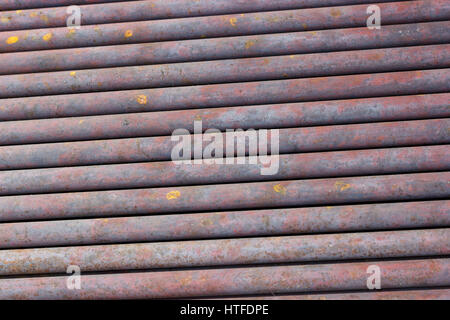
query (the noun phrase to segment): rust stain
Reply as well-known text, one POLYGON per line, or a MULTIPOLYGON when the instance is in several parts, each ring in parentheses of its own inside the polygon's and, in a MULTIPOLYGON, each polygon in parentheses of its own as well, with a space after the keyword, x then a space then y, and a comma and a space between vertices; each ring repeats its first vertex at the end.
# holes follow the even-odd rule
POLYGON ((129 30, 125 31, 125 35, 124 33, 125 38, 129 38, 133 36, 133 32, 132 30, 129 30))

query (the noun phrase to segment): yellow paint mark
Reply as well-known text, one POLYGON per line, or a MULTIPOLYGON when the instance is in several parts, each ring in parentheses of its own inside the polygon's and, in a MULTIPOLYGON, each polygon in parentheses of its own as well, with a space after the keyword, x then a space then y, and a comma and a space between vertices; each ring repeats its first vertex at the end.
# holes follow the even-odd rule
POLYGON ((73 72, 70 72, 70 76, 75 77, 76 76, 76 72, 75 71, 71 71, 73 72))
POLYGON ((331 14, 333 17, 337 17, 341 16, 341 11, 338 9, 335 8, 331 10, 331 14))
POLYGON ((11 19, 11 17, 7 17, 4 16, 0 17, 0 21, 3 23, 8 23, 11 19))
POLYGON ((318 34, 317 33, 316 31, 311 31, 313 32, 308 32, 314 36, 318 34))
POLYGON ((110 220, 108 219, 103 219, 103 222, 108 222, 110 220))
POLYGON ((80 120, 79 122, 80 126, 85 120, 80 120))
POLYGON ((52 33, 48 33, 44 35, 43 38, 44 41, 48 41, 51 40, 52 36, 53 36, 52 33))
POLYGON ((97 26, 95 28, 94 26, 94 31, 96 31, 101 37, 103 34, 103 33, 101 29, 97 26))
POLYGON ((50 22, 49 21, 48 17, 45 15, 41 15, 40 18, 42 20, 46 23, 50 22))
POLYGON ((24 12, 22 10, 16 10, 16 14, 20 15, 24 12))
POLYGON ((237 18, 230 18, 229 21, 232 26, 236 26, 237 18))
POLYGON ((250 40, 245 43, 245 48, 248 49, 254 45, 255 43, 256 42, 250 40))
POLYGON ((273 187, 273 188, 275 192, 283 194, 283 195, 286 194, 287 190, 285 187, 280 184, 278 184, 273 187))
POLYGON ((167 200, 171 200, 179 198, 181 195, 179 191, 177 190, 174 191, 168 192, 166 196, 167 200))
POLYGON ((69 30, 67 34, 66 33, 66 38, 71 38, 75 35, 76 31, 76 29, 74 28, 69 28, 69 30))
POLYGON ((244 14, 240 14, 241 17, 244 17, 244 14))
POLYGON ((132 30, 127 30, 124 35, 126 39, 127 38, 134 36, 133 35, 133 34, 132 30))
POLYGON ((31 17, 37 17, 37 13, 36 12, 32 12, 28 15, 31 17))
POLYGON ((7 45, 8 44, 13 44, 17 42, 18 42, 19 38, 16 36, 12 36, 10 37, 6 40, 7 45))
POLYGON ((147 104, 148 98, 147 100, 147 96, 143 95, 138 95, 136 99, 139 104, 147 104))
POLYGON ((342 192, 351 187, 351 185, 343 182, 339 182, 339 181, 335 183, 335 187, 340 191, 342 192))
POLYGON ((328 209, 332 209, 334 207, 330 206, 325 207, 328 209))
POLYGON ((290 57, 292 60, 295 56, 294 55, 290 55, 290 57))

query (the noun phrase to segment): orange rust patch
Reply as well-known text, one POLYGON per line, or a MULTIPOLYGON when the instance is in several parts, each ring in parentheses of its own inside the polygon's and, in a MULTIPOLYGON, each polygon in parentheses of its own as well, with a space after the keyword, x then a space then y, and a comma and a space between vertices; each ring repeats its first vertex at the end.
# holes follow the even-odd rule
POLYGON ((125 35, 124 33, 125 38, 128 38, 133 36, 133 31, 132 30, 129 30, 125 31, 125 35))
POLYGON ((341 16, 341 11, 338 9, 335 8, 331 9, 331 14, 333 17, 337 17, 341 16))
POLYGON ((250 40, 245 43, 245 48, 248 49, 254 45, 255 43, 256 42, 250 40))

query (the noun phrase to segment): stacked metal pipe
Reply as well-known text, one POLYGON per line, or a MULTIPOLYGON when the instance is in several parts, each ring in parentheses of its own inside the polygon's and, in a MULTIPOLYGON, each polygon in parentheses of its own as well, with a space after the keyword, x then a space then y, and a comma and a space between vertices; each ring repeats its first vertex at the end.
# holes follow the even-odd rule
MULTIPOLYGON (((224 0, 80 1, 2 0, 0 10, 0 299, 130 299, 134 298, 291 299, 450 299, 450 2, 445 0, 425 1, 340 0, 224 0), (173 152, 181 138, 205 150, 212 139, 226 140, 229 129, 267 132, 267 148, 242 139, 239 153, 222 145, 215 150, 231 157, 229 163, 216 162, 213 154, 203 156, 203 161, 173 161, 173 152), (279 151, 277 172, 269 175, 261 174, 268 164, 256 161, 263 150, 279 151), (67 286, 74 266, 80 269, 80 289, 67 286), (381 25, 372 28, 368 22, 374 8, 380 11, 381 25), (372 267, 379 269, 380 287, 369 286, 372 267), (79 11, 81 25, 68 25, 68 18, 79 11)), ((189 159, 197 157, 195 148, 185 152, 189 159)))

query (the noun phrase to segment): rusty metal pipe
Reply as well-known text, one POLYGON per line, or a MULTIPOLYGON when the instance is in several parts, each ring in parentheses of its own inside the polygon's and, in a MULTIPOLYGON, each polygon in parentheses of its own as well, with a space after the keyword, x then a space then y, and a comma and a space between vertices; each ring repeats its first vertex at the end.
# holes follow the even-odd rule
POLYGON ((2 0, 2 2, 0 5, 0 10, 2 11, 7 10, 11 10, 31 8, 38 8, 60 6, 64 6, 88 4, 99 3, 115 2, 124 1, 128 0, 2 0))
MULTIPOLYGON (((5 140, 0 140, 0 144, 17 143, 25 143, 126 137, 168 133, 178 128, 185 128, 192 132, 195 117, 201 114, 203 129, 216 128, 225 131, 227 127, 249 129, 253 124, 254 128, 271 128, 307 125, 315 121, 314 116, 322 118, 325 110, 313 108, 308 110, 313 113, 310 118, 301 108, 289 108, 277 109, 262 108, 259 118, 252 108, 241 113, 236 109, 199 112, 195 110, 189 111, 175 111, 166 115, 167 112, 104 116, 85 118, 72 118, 52 120, 39 120, 34 122, 12 122, 0 123, 0 128, 5 140), (228 121, 233 117, 233 123, 228 121), (152 131, 157 128, 157 132, 152 131)), ((319 151, 326 151, 365 148, 395 147, 418 145, 441 144, 450 144, 448 129, 450 125, 450 119, 408 121, 364 124, 337 125, 303 128, 279 129, 279 154, 319 151)), ((170 136, 73 142, 7 146, 0 147, 0 170, 102 164, 171 160, 171 152, 178 142, 172 141, 170 136)), ((212 138, 210 134, 204 133, 203 150, 212 138)), ((246 139, 245 151, 248 156, 249 145, 246 139)), ((337 118, 330 115, 330 121, 337 122, 337 118)), ((365 115, 369 115, 368 109, 360 111, 365 115)), ((224 142, 227 134, 223 133, 222 138, 224 142)), ((269 130, 268 146, 271 146, 269 130)), ((445 108, 446 113, 450 112, 449 108, 445 108)), ((223 154, 227 153, 224 146, 223 154)), ((194 145, 193 134, 191 140, 194 145)))
POLYGON ((448 158, 449 145, 440 146, 380 149, 280 155, 278 160, 272 157, 270 166, 279 161, 270 175, 262 175, 263 168, 269 166, 264 164, 255 157, 246 158, 231 158, 231 164, 214 164, 176 163, 171 161, 143 163, 40 169, 0 171, 0 178, 1 184, 0 195, 11 195, 79 191, 160 187, 207 184, 247 182, 288 179, 297 179, 344 176, 403 173, 450 170, 450 162, 448 158), (255 164, 248 163, 254 158, 255 164), (241 160, 246 164, 239 164, 241 160))
POLYGON ((135 270, 166 268, 205 267, 231 265, 330 261, 357 259, 393 258, 450 255, 450 228, 444 229, 336 234, 237 239, 150 243, 88 246, 74 247, 7 250, 0 250, 0 275, 59 273, 65 273, 68 265, 77 265, 85 272, 135 270))
MULTIPOLYGON (((120 111, 119 106, 109 109, 102 105, 103 109, 89 108, 68 109, 67 105, 42 108, 34 101, 40 97, 25 99, 31 103, 29 108, 18 99, 2 100, 7 103, 0 110, 0 120, 5 121, 41 118, 46 118, 46 130, 51 131, 53 136, 70 140, 63 132, 62 128, 70 128, 71 136, 95 138, 104 137, 116 138, 137 135, 144 136, 149 134, 150 127, 170 127, 163 134, 170 134, 174 128, 184 128, 192 130, 194 120, 201 119, 204 126, 212 128, 274 128, 367 122, 424 119, 440 117, 450 117, 450 111, 447 104, 450 99, 450 93, 420 95, 384 97, 344 100, 268 105, 257 105, 234 107, 226 107, 206 108, 208 102, 213 106, 228 103, 224 90, 223 95, 215 94, 218 98, 216 102, 210 99, 202 103, 198 99, 186 104, 186 108, 192 108, 196 102, 205 109, 143 113, 139 111, 151 108, 160 109, 160 105, 152 106, 146 95, 137 97, 143 106, 139 107, 130 105, 120 111), (114 115, 98 117, 80 117, 76 127, 72 119, 47 119, 55 117, 93 115, 100 113, 121 113, 128 111, 126 115, 114 115), (101 131, 101 136, 94 135, 92 130, 101 131), (79 123, 82 119, 84 128, 80 130, 79 123), (125 119, 128 125, 123 126, 125 119)), ((2 133, 1 144, 6 144, 7 131, 11 130, 8 123, 0 123, 2 133)), ((174 100, 169 108, 178 110, 181 106, 181 102, 174 100)), ((33 123, 40 122, 28 122, 18 123, 24 131, 33 123)), ((43 132, 34 127, 34 135, 39 137, 43 132)), ((282 99, 282 95, 278 94, 275 98, 282 99)), ((256 94, 255 90, 251 90, 250 95, 256 94)), ((194 91, 199 87, 191 87, 194 91)), ((252 95, 249 99, 257 99, 252 95)))
POLYGON ((444 227, 450 225, 450 201, 428 201, 424 202, 413 202, 338 206, 267 210, 181 214, 99 219, 90 219, 9 223, 0 223, 0 248, 17 248, 47 246, 98 244, 156 241, 220 238, 255 236, 271 236, 291 234, 377 230, 444 227), (17 235, 28 235, 23 238, 17 235))
POLYGON ((70 290, 67 285, 68 276, 7 279, 0 279, 0 299, 122 299, 145 298, 171 298, 249 294, 260 294, 349 290, 366 290, 368 275, 367 270, 371 265, 376 264, 382 272, 381 286, 385 289, 419 287, 442 286, 450 285, 450 259, 429 259, 425 260, 388 261, 329 264, 281 266, 266 267, 171 271, 92 275, 83 275, 81 281, 82 290, 70 290))
POLYGON ((346 74, 401 71, 450 67, 450 45, 444 45, 352 51, 273 57, 182 63, 166 65, 141 66, 71 71, 72 72, 57 72, 0 76, 0 98, 74 93, 98 91, 106 91, 145 88, 235 82, 273 80, 288 78, 303 78, 323 76, 332 76, 346 74))
MULTIPOLYGON (((351 5, 365 3, 367 9, 369 3, 378 3, 383 13, 383 24, 386 24, 386 15, 397 23, 412 22, 404 14, 404 10, 413 7, 418 8, 413 13, 416 17, 420 17, 420 21, 424 21, 430 17, 439 18, 444 10, 431 13, 428 9, 435 4, 430 2, 428 6, 423 7, 422 1, 417 1, 404 3, 390 3, 385 5, 381 2, 389 2, 389 0, 323 0, 319 2, 308 0, 263 0, 241 1, 215 0, 190 2, 188 6, 180 4, 180 0, 154 0, 150 1, 129 1, 121 3, 112 3, 81 5, 80 9, 82 26, 97 24, 115 23, 146 20, 189 17, 212 15, 280 10, 299 9, 311 7, 323 7, 328 6, 351 5), (396 17, 387 15, 396 7, 396 17)), ((0 12, 0 31, 60 27, 67 26, 67 7, 54 7, 25 10, 0 12)), ((333 12, 333 17, 338 18, 342 16, 343 12, 333 12)), ((0 10, 9 10, 5 3, 0 4, 0 10)), ((349 6, 343 11, 347 14, 351 10, 349 6)), ((437 0, 445 5, 445 1, 437 0)), ((69 5, 77 4, 72 1, 69 5)), ((23 2, 21 8, 26 7, 23 2)), ((313 25, 317 21, 310 21, 313 25)), ((310 15, 307 20, 312 20, 310 15)))
POLYGON ((450 300, 450 289, 427 289, 423 290, 398 290, 388 291, 362 292, 327 294, 312 294, 290 295, 282 295, 252 296, 240 296, 233 298, 221 298, 224 300, 236 300, 234 299, 243 300, 450 300))
POLYGON ((8 221, 84 217, 172 213, 217 210, 251 209, 353 203, 437 199, 448 198, 450 194, 449 184, 450 172, 410 174, 344 178, 279 181, 267 182, 161 188, 54 194, 11 196, 0 197, 0 221, 8 221))
MULTIPOLYGON (((135 41, 120 35, 120 41, 100 43, 96 41, 97 47, 85 48, 79 48, 80 44, 74 42, 67 35, 66 27, 60 41, 56 41, 56 36, 47 30, 37 32, 37 40, 28 39, 20 41, 20 37, 32 37, 29 31, 22 31, 0 32, 0 52, 12 52, 32 50, 48 50, 36 53, 22 53, 23 58, 16 55, 15 65, 19 59, 30 60, 30 56, 36 56, 41 64, 45 65, 46 60, 51 69, 57 69, 64 65, 64 69, 78 66, 93 67, 100 61, 110 60, 109 65, 114 61, 129 61, 130 57, 141 57, 137 60, 133 58, 132 64, 147 63, 167 63, 268 56, 365 49, 374 49, 383 47, 442 44, 450 42, 449 21, 393 25, 384 26, 379 30, 370 30, 366 27, 338 29, 304 32, 269 34, 220 38, 144 43, 125 46, 122 45, 135 41), (47 51, 51 49, 61 49, 76 45, 78 48, 74 49, 47 51), (123 44, 120 46, 99 46, 109 44, 123 44), (6 43, 16 41, 10 45, 6 43)), ((176 40, 169 38, 156 38, 155 41, 176 40)), ((144 38, 139 42, 152 41, 151 36, 144 38)), ((149 31, 148 35, 154 35, 149 31)))
MULTIPOLYGON (((238 105, 264 104, 324 100, 360 98, 383 96, 434 93, 450 91, 450 69, 436 69, 430 70, 367 74, 271 81, 253 82, 170 88, 108 92, 5 99, 0 99, 0 119, 46 117, 150 111, 218 107, 238 105)), ((426 101, 430 102, 428 97, 412 97, 410 102, 406 97, 408 106, 415 101, 426 101)), ((447 108, 449 101, 444 99, 437 104, 442 103, 442 108, 447 108)))

